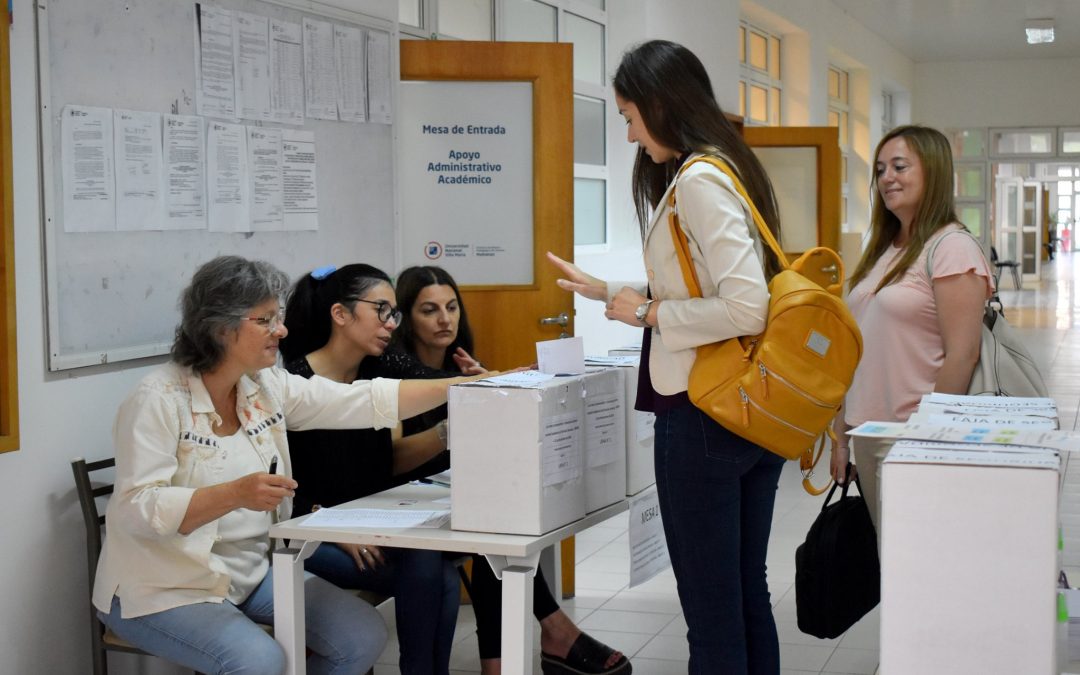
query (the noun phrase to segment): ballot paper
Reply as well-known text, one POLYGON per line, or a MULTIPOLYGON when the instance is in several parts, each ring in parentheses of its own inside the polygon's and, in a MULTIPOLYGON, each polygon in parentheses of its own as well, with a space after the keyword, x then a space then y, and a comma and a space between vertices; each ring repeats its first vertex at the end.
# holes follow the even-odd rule
POLYGON ((551 374, 542 373, 537 370, 521 371, 470 382, 468 386, 502 387, 525 388, 538 388, 555 377, 551 374))
POLYGON ((635 366, 639 364, 640 356, 623 355, 595 356, 585 356, 585 363, 589 366, 608 366, 612 367, 629 366, 635 366))
POLYGON ((536 343, 537 359, 538 368, 540 372, 554 375, 565 374, 580 374, 585 372, 584 349, 583 337, 570 338, 541 341, 536 343))
POLYGON ((316 511, 301 523, 301 527, 347 527, 370 528, 415 528, 440 529, 449 523, 450 510, 375 509, 371 508, 346 509, 338 508, 324 508, 316 511))

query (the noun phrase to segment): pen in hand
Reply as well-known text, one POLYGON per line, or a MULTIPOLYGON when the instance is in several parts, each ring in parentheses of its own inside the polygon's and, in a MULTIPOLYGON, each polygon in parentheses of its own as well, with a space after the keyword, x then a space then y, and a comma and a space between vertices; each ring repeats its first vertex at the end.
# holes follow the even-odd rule
POLYGON ((276 474, 276 471, 278 462, 278 458, 276 455, 271 461, 268 473, 271 474, 276 474))

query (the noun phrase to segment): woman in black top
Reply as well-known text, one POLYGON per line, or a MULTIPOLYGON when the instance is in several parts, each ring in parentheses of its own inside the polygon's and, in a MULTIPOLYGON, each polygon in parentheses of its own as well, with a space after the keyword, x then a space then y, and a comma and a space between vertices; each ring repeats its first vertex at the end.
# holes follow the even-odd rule
MULTIPOLYGON (((338 270, 323 267, 299 279, 290 297, 285 322, 290 335, 280 345, 287 371, 309 378, 315 374, 335 381, 349 382, 380 377, 403 379, 441 378, 444 374, 424 367, 407 355, 386 353, 391 334, 401 318, 394 304, 394 291, 386 274, 369 265, 350 265, 338 270)), ((455 568, 440 552, 343 544, 321 546, 305 564, 306 569, 340 586, 368 590, 394 596, 400 654, 400 671, 408 675, 447 674, 459 602, 459 583, 455 568)), ((445 449, 445 425, 395 442, 389 429, 319 430, 288 433, 294 459, 294 476, 297 482, 294 513, 302 514, 323 506, 332 506, 377 492, 393 484, 395 477, 413 470, 445 449)))
MULTIPOLYGON (((438 267, 409 267, 401 272, 397 281, 397 303, 403 319, 394 335, 394 344, 436 372, 458 369, 467 374, 483 372, 483 366, 472 356, 473 342, 466 312, 456 283, 446 271, 438 267)), ((534 582, 534 614, 541 624, 542 671, 547 675, 598 673, 628 675, 633 670, 627 658, 583 633, 560 608, 551 593, 539 569, 534 582)), ((475 555, 473 563, 472 598, 476 618, 482 675, 492 675, 501 672, 501 586, 484 558, 475 555)), ((405 421, 405 434, 422 434, 447 417, 445 406, 405 421)))

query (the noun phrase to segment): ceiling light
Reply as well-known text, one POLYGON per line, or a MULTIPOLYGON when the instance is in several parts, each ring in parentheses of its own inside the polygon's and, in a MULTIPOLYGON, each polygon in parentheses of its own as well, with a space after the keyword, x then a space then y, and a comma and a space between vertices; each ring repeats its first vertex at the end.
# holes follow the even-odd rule
POLYGON ((1025 22, 1026 40, 1030 44, 1053 43, 1055 38, 1053 19, 1030 19, 1025 22))

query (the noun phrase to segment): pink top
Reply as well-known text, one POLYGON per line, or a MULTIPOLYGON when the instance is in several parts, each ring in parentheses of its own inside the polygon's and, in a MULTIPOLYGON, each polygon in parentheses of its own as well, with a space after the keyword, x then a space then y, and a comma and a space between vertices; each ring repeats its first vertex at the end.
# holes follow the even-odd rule
MULTIPOLYGON (((867 276, 849 292, 847 302, 863 334, 864 351, 845 401, 845 420, 848 425, 856 426, 866 421, 906 421, 915 410, 922 396, 933 391, 945 354, 939 327, 935 298, 926 271, 926 254, 935 238, 931 238, 917 259, 901 278, 875 294, 873 290, 903 252, 901 248, 891 247, 885 251, 867 276)), ((958 234, 946 237, 936 249, 933 260, 933 279, 972 272, 985 278, 988 299, 993 291, 993 275, 980 247, 971 237, 958 234)), ((959 225, 947 225, 942 234, 957 231, 959 225)))

